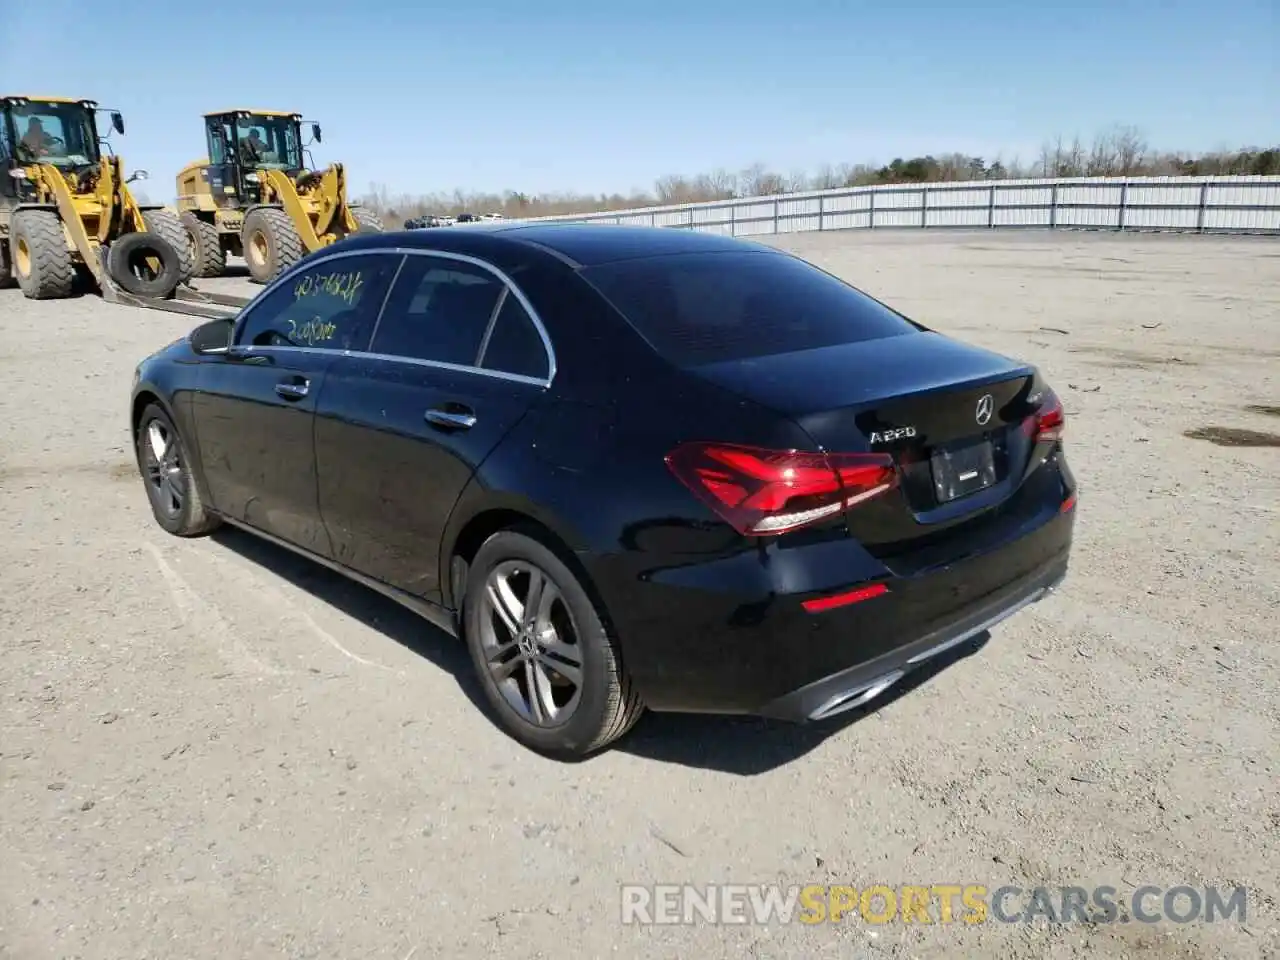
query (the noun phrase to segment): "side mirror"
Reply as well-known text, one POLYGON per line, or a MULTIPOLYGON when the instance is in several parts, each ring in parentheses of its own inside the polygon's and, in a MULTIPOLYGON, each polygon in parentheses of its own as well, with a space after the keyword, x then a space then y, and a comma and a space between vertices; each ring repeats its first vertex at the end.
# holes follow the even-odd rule
POLYGON ((125 130, 124 123, 121 113, 113 111, 110 116, 112 127, 119 134, 124 136, 125 130))
POLYGON ((132 175, 127 178, 126 183, 132 183, 132 182, 145 180, 149 178, 149 173, 145 170, 141 169, 134 172, 132 175))
POLYGON ((322 142, 321 128, 318 123, 312 123, 311 129, 313 140, 318 143, 322 142))
POLYGON ((188 336, 188 342, 194 352, 200 355, 209 355, 226 353, 230 345, 235 321, 231 318, 219 318, 197 326, 188 336))

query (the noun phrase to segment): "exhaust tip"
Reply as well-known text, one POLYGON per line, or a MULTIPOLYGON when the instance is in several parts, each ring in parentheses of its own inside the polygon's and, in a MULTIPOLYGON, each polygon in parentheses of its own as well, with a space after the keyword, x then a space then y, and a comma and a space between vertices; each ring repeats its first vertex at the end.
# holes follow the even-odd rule
POLYGON ((808 719, 812 721, 823 720, 859 707, 873 700, 895 684, 905 676, 905 671, 896 670, 879 677, 867 684, 843 692, 833 697, 809 714, 808 719))

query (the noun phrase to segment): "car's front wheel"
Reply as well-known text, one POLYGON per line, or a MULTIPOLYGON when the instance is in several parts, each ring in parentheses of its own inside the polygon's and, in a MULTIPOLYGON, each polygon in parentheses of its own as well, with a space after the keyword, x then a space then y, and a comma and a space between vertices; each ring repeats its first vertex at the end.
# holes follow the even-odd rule
POLYGON ((159 404, 151 403, 142 412, 136 433, 137 460, 155 519, 164 530, 177 536, 194 537, 210 532, 220 524, 218 518, 205 509, 195 482, 185 444, 172 421, 159 404))
POLYGON ((479 549, 470 567, 463 616, 464 635, 486 697, 504 729, 524 745, 549 756, 582 757, 622 737, 643 713, 643 705, 623 667, 619 650, 578 577, 547 546, 521 532, 506 530, 493 534, 479 549))

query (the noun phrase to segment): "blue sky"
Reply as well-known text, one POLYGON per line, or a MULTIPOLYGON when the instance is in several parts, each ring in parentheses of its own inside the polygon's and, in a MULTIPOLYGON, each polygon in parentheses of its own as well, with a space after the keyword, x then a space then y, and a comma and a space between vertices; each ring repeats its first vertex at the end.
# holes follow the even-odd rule
POLYGON ((981 156, 1032 159, 1045 137, 1079 133, 1086 139, 1113 122, 1136 124, 1154 146, 1194 150, 1280 142, 1280 6, 1273 0, 1208 4, 1171 0, 1051 3, 867 4, 849 0, 598 0, 488 0, 351 3, 347 0, 183 7, 157 17, 154 3, 91 4, 75 0, 59 7, 56 31, 42 36, 41 4, 10 4, 0 45, 0 91, 85 96, 124 111, 128 134, 112 141, 131 169, 146 168, 153 177, 144 189, 152 201, 170 200, 177 169, 203 154, 202 113, 230 105, 297 110, 323 124, 325 142, 314 150, 317 161, 343 160, 356 194, 379 182, 393 193, 465 190, 607 191, 649 188, 660 175, 764 164, 780 172, 954 150, 981 156), (119 24, 129 31, 119 53, 106 46, 119 24), (275 49, 258 37, 282 37, 275 49))

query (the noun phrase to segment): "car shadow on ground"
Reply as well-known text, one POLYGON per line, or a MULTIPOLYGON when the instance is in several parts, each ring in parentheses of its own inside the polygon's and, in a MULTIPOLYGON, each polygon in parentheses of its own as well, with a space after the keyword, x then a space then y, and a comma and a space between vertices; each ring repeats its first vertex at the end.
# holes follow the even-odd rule
MULTIPOLYGON (((649 760, 746 776, 758 775, 800 759, 828 739, 922 687, 951 666, 981 651, 991 636, 985 632, 945 652, 908 674, 899 684, 869 704, 825 721, 809 724, 794 724, 757 718, 647 713, 632 731, 611 749, 649 760)), ((476 722, 493 721, 465 646, 401 605, 319 564, 234 527, 223 527, 211 536, 215 542, 375 630, 452 675, 480 715, 476 722)))
POLYGON ((648 714, 618 748, 647 759, 745 776, 757 775, 785 765, 815 750, 827 739, 872 716, 925 685, 953 665, 983 650, 991 636, 986 631, 940 654, 909 673, 898 684, 868 704, 820 722, 797 724, 759 718, 669 714, 648 714))
POLYGON ((380 594, 337 573, 316 562, 235 527, 223 526, 211 535, 211 539, 234 553, 303 590, 342 613, 358 621, 454 676, 465 694, 479 710, 487 707, 465 646, 413 612, 380 594))

